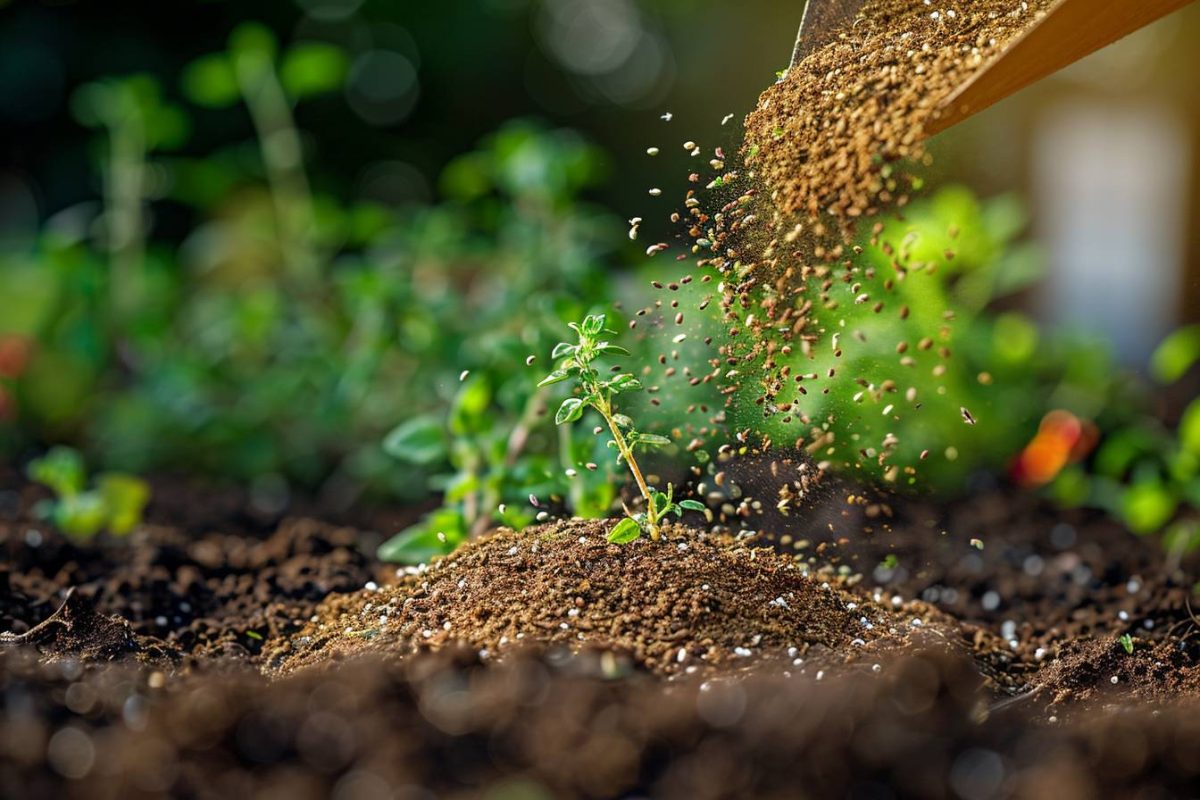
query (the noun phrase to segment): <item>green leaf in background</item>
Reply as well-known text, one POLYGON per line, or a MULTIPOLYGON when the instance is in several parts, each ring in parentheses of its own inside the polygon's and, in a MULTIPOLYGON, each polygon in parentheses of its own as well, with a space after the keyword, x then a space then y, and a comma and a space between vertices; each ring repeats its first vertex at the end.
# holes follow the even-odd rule
POLYGON ((103 500, 107 518, 106 527, 111 534, 118 536, 128 535, 141 521, 143 512, 151 494, 148 484, 138 477, 122 473, 105 473, 98 476, 96 480, 97 491, 103 500))
POLYGON ((239 102, 240 92, 232 62, 223 54, 218 53, 204 56, 194 61, 184 69, 181 84, 182 92, 192 103, 209 108, 224 108, 239 102))
POLYGON ((672 441, 667 437, 655 434, 638 433, 636 439, 637 444, 650 447, 663 447, 671 445, 672 441))
POLYGON ((331 44, 316 42, 304 42, 293 46, 285 53, 280 70, 281 81, 288 94, 295 99, 303 99, 336 90, 343 84, 348 68, 348 60, 341 49, 331 44))
POLYGON ((463 384, 456 395, 450 411, 449 424, 450 431, 456 436, 479 433, 489 430, 493 423, 492 415, 488 413, 493 398, 491 388, 487 380, 480 378, 472 378, 463 384))
POLYGON ((77 494, 61 496, 55 504, 52 519, 56 526, 65 534, 74 538, 87 540, 96 535, 105 526, 108 516, 103 497, 98 492, 90 491, 77 494))
POLYGON ((1127 489, 1122 497, 1121 506, 1121 513, 1126 522, 1135 533, 1146 534, 1155 532, 1168 522, 1175 512, 1177 505, 1177 499, 1169 489, 1160 483, 1145 481, 1136 484, 1127 489))
POLYGON ((404 530, 381 545, 376 554, 382 561, 412 565, 430 562, 435 557, 449 553, 467 538, 466 523, 458 509, 443 508, 428 515, 419 523, 404 530))
POLYGON ((1178 436, 1181 447, 1190 454, 1200 455, 1200 399, 1196 399, 1189 404, 1182 414, 1179 425, 1178 436))
POLYGON ((707 510, 707 507, 702 503, 693 499, 686 499, 681 501, 677 504, 683 509, 692 511, 703 512, 707 510))
POLYGON ((27 473, 30 479, 51 489, 61 497, 69 497, 80 493, 85 489, 86 474, 82 456, 73 449, 59 446, 53 448, 40 458, 34 460, 27 466, 27 473))
POLYGON ((424 415, 408 420, 395 428, 384 438, 383 449, 391 456, 405 462, 418 465, 429 465, 444 461, 447 455, 447 447, 446 436, 442 421, 434 415, 424 415))
POLYGON ((1182 378, 1200 358, 1200 324, 1181 328, 1171 334, 1159 345, 1151 356, 1150 367, 1152 375, 1158 380, 1164 383, 1172 383, 1182 378))
POLYGON ((618 522, 607 535, 607 540, 611 543, 620 545, 629 543, 639 538, 642 532, 639 523, 632 518, 626 517, 618 522))

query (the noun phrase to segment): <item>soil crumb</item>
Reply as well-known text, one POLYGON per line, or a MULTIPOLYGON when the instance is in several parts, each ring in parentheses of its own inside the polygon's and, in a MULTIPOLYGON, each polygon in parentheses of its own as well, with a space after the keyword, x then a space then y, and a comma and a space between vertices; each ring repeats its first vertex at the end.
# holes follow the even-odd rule
POLYGON ((916 0, 870 0, 856 18, 764 92, 746 122, 745 159, 770 193, 773 207, 783 215, 829 216, 843 220, 875 215, 882 208, 902 200, 911 183, 892 168, 896 161, 919 162, 924 156, 924 128, 944 100, 973 73, 1043 15, 1054 0, 980 0, 934 5, 916 0))
POLYGON ((40 652, 54 656, 74 656, 86 659, 109 660, 138 654, 142 649, 128 622, 120 618, 99 613, 92 602, 74 589, 69 589, 61 607, 49 617, 26 632, 18 634, 10 632, 0 633, 0 646, 9 647, 29 646, 37 648, 40 652))
POLYGON ((521 644, 565 645, 573 650, 598 649, 625 655, 638 667, 661 675, 734 668, 766 659, 803 663, 807 654, 852 653, 886 636, 898 636, 906 624, 892 610, 849 592, 842 585, 809 577, 805 566, 772 550, 680 528, 671 529, 666 542, 643 540, 624 546, 611 545, 604 538, 613 521, 570 520, 517 532, 502 530, 406 577, 399 585, 328 599, 305 630, 266 658, 280 672, 354 653, 380 651, 404 654, 459 645, 479 651, 486 660, 521 644))

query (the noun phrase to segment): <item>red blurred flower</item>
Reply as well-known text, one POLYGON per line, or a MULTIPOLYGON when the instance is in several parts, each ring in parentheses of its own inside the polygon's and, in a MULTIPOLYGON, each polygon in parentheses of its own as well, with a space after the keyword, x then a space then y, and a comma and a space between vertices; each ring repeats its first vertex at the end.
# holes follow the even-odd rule
POLYGON ((1053 410, 1045 415, 1040 424, 1038 432, 1015 459, 1010 470, 1013 479, 1020 485, 1028 487, 1042 486, 1052 481, 1064 467, 1085 457, 1095 447, 1099 433, 1090 421, 1080 419, 1070 412, 1063 410, 1053 410))
POLYGON ((16 406, 12 396, 4 387, 0 386, 0 422, 7 422, 15 420, 16 414, 16 406))
POLYGON ((0 335, 0 377, 16 379, 24 372, 28 364, 32 350, 32 341, 27 337, 14 334, 0 335))

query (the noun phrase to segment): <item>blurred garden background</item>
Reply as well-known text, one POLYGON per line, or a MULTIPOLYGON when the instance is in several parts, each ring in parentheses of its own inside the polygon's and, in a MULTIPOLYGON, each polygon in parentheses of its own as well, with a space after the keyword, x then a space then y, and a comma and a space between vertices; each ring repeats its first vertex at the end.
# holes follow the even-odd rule
MULTIPOLYGON (((314 497, 335 510, 363 502, 422 502, 433 493, 445 497, 434 528, 460 536, 491 522, 528 523, 528 494, 555 495, 577 513, 603 514, 616 497, 607 475, 571 482, 563 469, 594 457, 592 436, 558 432, 537 413, 548 400, 523 362, 530 353, 546 358, 565 321, 619 302, 627 310, 649 303, 646 244, 672 235, 667 217, 686 189, 685 139, 736 151, 742 118, 787 60, 803 4, 778 0, 462 0, 452 3, 297 0, 239 3, 212 1, 169 4, 10 2, 0 4, 0 456, 15 468, 54 444, 78 448, 92 467, 240 485, 265 509, 284 510, 293 495, 314 497), (626 219, 644 216, 641 243, 628 240, 626 219)), ((978 473, 1050 490, 1062 502, 1107 507, 1138 530, 1196 539, 1190 510, 1200 497, 1200 409, 1193 405, 1200 312, 1200 145, 1200 8, 1191 7, 993 109, 936 141, 928 194, 902 224, 938 253, 949 228, 963 231, 953 269, 910 291, 930 320, 955 311, 952 374, 902 441, 915 452, 938 444, 919 489, 961 493, 978 473), (982 424, 963 426, 959 407, 969 407, 982 424)), ((893 361, 895 336, 881 330, 848 371, 868 378, 893 361)), ((824 402, 866 439, 884 421, 836 394, 824 402)), ((700 391, 643 410, 664 430, 680 427, 684 406, 707 401, 700 391)), ((641 352, 662 350, 650 333, 641 352)))

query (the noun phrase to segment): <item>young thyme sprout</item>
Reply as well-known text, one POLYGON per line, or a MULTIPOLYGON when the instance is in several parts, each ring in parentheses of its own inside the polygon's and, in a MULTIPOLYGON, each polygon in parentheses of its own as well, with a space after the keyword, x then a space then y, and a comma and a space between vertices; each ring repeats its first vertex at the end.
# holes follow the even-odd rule
POLYGON ((615 335, 615 331, 606 330, 606 315, 589 315, 580 323, 568 323, 578 336, 577 343, 561 342, 553 349, 552 358, 562 359, 558 367, 539 383, 539 388, 574 378, 580 395, 567 398, 560 406, 555 417, 556 424, 567 424, 579 420, 587 408, 593 408, 601 415, 612 437, 608 445, 618 451, 618 463, 623 461, 628 467, 646 504, 646 512, 635 514, 626 509, 627 515, 608 534, 609 541, 620 544, 634 541, 645 531, 655 542, 661 538, 661 522, 670 512, 681 517, 684 510, 704 511, 705 506, 696 500, 673 501, 673 488, 669 483, 666 494, 653 489, 647 484, 634 452, 637 447, 657 447, 671 444, 669 438, 637 431, 631 418, 616 411, 613 400, 617 395, 642 389, 641 383, 631 374, 618 372, 604 379, 592 362, 605 354, 630 355, 627 350, 601 338, 607 334, 615 335))

